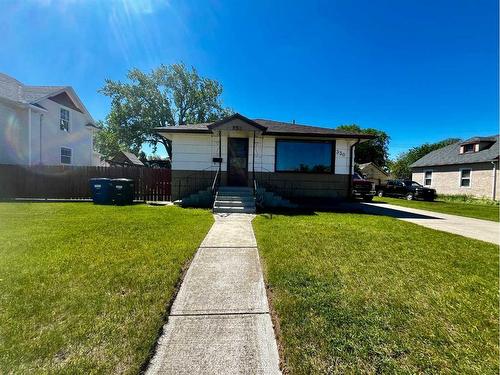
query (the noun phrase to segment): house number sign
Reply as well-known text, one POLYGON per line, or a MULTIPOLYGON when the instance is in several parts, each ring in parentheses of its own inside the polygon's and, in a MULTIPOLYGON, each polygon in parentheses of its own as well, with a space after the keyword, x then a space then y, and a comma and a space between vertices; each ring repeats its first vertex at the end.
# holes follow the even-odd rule
POLYGON ((342 157, 345 157, 346 155, 346 153, 340 150, 338 150, 337 149, 336 154, 342 157))

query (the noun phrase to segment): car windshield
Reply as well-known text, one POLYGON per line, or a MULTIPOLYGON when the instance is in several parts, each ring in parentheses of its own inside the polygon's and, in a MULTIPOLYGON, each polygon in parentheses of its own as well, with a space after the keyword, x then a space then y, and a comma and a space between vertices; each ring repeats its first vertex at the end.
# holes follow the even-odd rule
POLYGON ((422 185, 417 182, 413 181, 404 181, 404 184, 408 187, 421 187, 422 185))

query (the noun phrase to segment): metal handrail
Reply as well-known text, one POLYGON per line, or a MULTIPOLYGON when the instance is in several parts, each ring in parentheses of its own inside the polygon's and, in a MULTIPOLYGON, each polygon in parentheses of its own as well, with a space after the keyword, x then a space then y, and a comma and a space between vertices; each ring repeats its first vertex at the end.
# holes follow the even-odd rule
POLYGON ((220 168, 218 168, 215 176, 211 187, 212 197, 214 199, 217 192, 218 188, 220 184, 220 178, 221 170, 221 166, 218 167, 220 168))

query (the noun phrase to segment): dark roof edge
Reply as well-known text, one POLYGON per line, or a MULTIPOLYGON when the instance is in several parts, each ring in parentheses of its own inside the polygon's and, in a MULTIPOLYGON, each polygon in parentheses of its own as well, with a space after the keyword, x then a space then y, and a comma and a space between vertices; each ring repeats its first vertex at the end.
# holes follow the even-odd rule
POLYGON ((177 126, 170 126, 166 127, 157 127, 153 129, 154 131, 159 132, 164 132, 185 133, 192 133, 205 134, 209 134, 213 133, 211 130, 207 129, 184 129, 180 128, 177 126))
POLYGON ((495 161, 497 161, 499 157, 495 157, 495 158, 487 160, 473 161, 464 162, 456 163, 451 163, 435 164, 415 165, 414 166, 415 162, 408 167, 413 168, 418 168, 437 167, 442 166, 457 165, 478 164, 483 163, 487 163, 495 161))
POLYGON ((216 121, 213 123, 209 125, 207 125, 207 128, 211 130, 228 122, 234 119, 238 119, 245 122, 254 127, 264 132, 266 131, 267 127, 264 126, 259 124, 253 120, 250 119, 238 113, 234 113, 234 114, 223 119, 216 121))
MULTIPOLYGON (((349 138, 370 139, 374 139, 378 136, 373 135, 363 134, 355 134, 333 133, 310 133, 288 132, 282 132, 271 131, 263 133, 265 135, 282 136, 288 136, 311 137, 320 137, 345 138, 349 138)), ((332 130, 331 128, 327 130, 332 130)))
MULTIPOLYGON (((280 136, 305 137, 316 137, 347 138, 354 138, 365 139, 369 140, 374 139, 378 136, 365 134, 324 133, 308 133, 286 132, 276 132, 270 131, 268 132, 263 132, 263 135, 280 136)), ((159 127, 152 129, 157 132, 172 133, 201 134, 210 134, 213 132, 211 130, 197 129, 181 129, 173 126, 171 127, 159 127)))

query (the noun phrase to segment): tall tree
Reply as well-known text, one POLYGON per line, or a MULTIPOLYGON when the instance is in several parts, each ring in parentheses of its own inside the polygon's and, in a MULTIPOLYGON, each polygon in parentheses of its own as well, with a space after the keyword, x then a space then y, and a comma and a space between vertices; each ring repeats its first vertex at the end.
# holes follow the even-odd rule
POLYGON ((374 139, 357 145, 355 151, 355 162, 359 164, 370 162, 372 162, 381 167, 386 167, 388 162, 388 146, 390 138, 385 132, 372 128, 368 128, 364 129, 354 123, 350 125, 343 125, 339 126, 339 129, 357 133, 368 134, 378 136, 374 139))
POLYGON ((411 174, 412 176, 410 165, 412 164, 430 152, 446 146, 461 141, 457 138, 450 138, 434 143, 426 143, 422 145, 411 148, 406 152, 400 154, 395 160, 390 163, 390 170, 392 175, 397 178, 411 178, 411 174))
POLYGON ((153 128, 165 126, 213 121, 229 115, 232 111, 222 105, 221 96, 223 89, 221 84, 214 80, 200 76, 192 66, 189 70, 183 63, 170 65, 161 65, 148 74, 134 68, 128 72, 126 82, 116 81, 107 79, 103 88, 98 91, 111 98, 111 109, 96 138, 96 149, 106 158, 112 156, 119 150, 130 150, 138 155, 143 144, 149 143, 155 152, 158 144, 163 144, 167 152, 171 156, 171 142, 156 133, 153 128))

